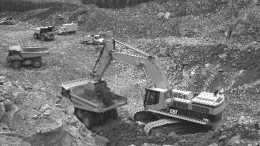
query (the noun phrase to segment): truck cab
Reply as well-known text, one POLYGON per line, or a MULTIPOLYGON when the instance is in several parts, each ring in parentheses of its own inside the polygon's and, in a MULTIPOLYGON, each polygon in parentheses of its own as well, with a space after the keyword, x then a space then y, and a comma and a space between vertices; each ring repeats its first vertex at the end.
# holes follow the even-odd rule
POLYGON ((36 39, 41 39, 42 41, 49 40, 53 40, 54 38, 54 31, 53 33, 54 29, 54 26, 48 26, 46 27, 38 27, 34 29, 34 32, 33 37, 36 39))

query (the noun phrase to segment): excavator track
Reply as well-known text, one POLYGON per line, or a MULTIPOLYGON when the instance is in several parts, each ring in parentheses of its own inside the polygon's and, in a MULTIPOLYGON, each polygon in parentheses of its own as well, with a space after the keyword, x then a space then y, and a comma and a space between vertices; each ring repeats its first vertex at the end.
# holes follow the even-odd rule
POLYGON ((145 125, 144 130, 147 135, 155 133, 163 133, 168 134, 172 132, 176 133, 177 134, 189 134, 202 132, 206 132, 212 129, 210 126, 207 126, 199 124, 188 122, 183 121, 176 119, 162 119, 152 122, 149 123, 145 125))
POLYGON ((163 126, 158 126, 151 128, 148 134, 151 133, 156 133, 156 131, 159 131, 163 133, 168 134, 172 132, 176 133, 177 134, 192 134, 197 133, 206 132, 212 129, 210 126, 207 126, 194 123, 181 121, 181 122, 176 123, 172 123, 161 125, 163 126))
POLYGON ((181 122, 182 121, 171 119, 162 119, 152 122, 149 123, 145 125, 144 130, 146 134, 149 134, 152 129, 157 127, 161 127, 161 126, 169 124, 173 124, 181 122))
POLYGON ((154 122, 152 121, 157 121, 159 119, 156 115, 151 112, 144 110, 144 108, 142 107, 135 109, 134 113, 131 114, 131 117, 133 121, 139 121, 145 123, 154 122))
POLYGON ((202 124, 198 122, 199 123, 194 123, 194 121, 190 122, 185 121, 172 117, 166 118, 171 115, 165 115, 166 113, 163 114, 159 111, 154 112, 156 111, 145 110, 142 106, 141 108, 137 108, 133 114, 132 115, 132 119, 135 121, 139 121, 145 123, 144 132, 148 135, 154 133, 159 133, 157 132, 165 133, 170 134, 168 133, 174 132, 178 134, 187 134, 192 133, 205 132, 211 129, 212 129, 212 127, 205 125, 202 124), (162 119, 161 115, 168 116, 163 118, 162 119), (156 113, 159 112, 161 113, 156 113))

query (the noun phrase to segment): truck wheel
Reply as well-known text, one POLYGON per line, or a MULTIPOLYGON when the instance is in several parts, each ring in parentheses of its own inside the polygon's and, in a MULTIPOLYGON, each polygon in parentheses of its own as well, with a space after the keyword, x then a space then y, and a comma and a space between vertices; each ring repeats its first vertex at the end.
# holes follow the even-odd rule
POLYGON ((101 125, 105 123, 106 121, 104 114, 105 113, 101 113, 100 115, 99 113, 99 125, 101 125))
POLYGON ((91 128, 93 125, 93 117, 91 113, 87 111, 86 110, 83 114, 83 116, 82 120, 84 124, 86 127, 87 128, 91 128))
POLYGON ((40 35, 42 36, 40 37, 42 41, 45 41, 45 39, 44 35, 40 35))
POLYGON ((32 61, 32 65, 36 68, 38 68, 42 66, 42 62, 41 58, 37 58, 32 61))
POLYGON ((38 34, 36 33, 34 33, 33 36, 34 39, 38 39, 38 34))
POLYGON ((115 119, 114 120, 118 118, 118 114, 117 109, 113 109, 109 111, 111 113, 109 114, 111 119, 115 119))
POLYGON ((83 119, 83 111, 81 109, 77 108, 75 108, 75 116, 79 119, 83 119))
POLYGON ((21 61, 17 60, 15 60, 11 62, 11 64, 12 68, 17 69, 19 69, 21 66, 21 61))

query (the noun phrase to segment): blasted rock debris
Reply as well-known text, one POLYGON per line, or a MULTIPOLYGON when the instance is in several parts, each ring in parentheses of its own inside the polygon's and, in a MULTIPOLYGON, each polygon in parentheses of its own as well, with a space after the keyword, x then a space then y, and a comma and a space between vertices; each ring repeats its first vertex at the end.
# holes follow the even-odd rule
POLYGON ((103 9, 93 5, 72 4, 56 5, 49 7, 43 7, 23 12, 0 12, 1 23, 10 25, 0 25, 0 119, 0 140, 1 144, 40 145, 120 145, 134 146, 145 145, 187 145, 210 146, 235 145, 259 145, 259 114, 260 110, 259 92, 259 37, 259 0, 252 1, 244 0, 236 1, 218 0, 156 1, 143 3, 136 6, 119 9, 103 9), (69 80, 87 77, 86 71, 92 69, 97 53, 101 49, 96 46, 82 44, 78 43, 85 35, 98 33, 107 30, 113 30, 115 37, 141 50, 158 57, 158 64, 171 82, 171 86, 179 89, 188 90, 196 92, 205 91, 213 92, 217 89, 223 89, 226 97, 226 108, 219 126, 209 132, 184 135, 180 135, 173 133, 166 135, 159 134, 152 136, 147 136, 143 131, 143 125, 130 120, 130 113, 133 112, 143 104, 141 97, 145 97, 143 89, 150 85, 142 72, 130 66, 115 61, 104 77, 110 89, 104 88, 101 94, 107 95, 108 89, 128 98, 128 105, 119 108, 119 119, 100 127, 95 127, 90 131, 73 115, 74 111, 73 104, 66 99, 61 100, 61 107, 55 106, 60 83, 69 80), (18 44, 26 46, 42 45, 50 48, 52 55, 46 57, 41 68, 34 69, 29 66, 14 71, 5 64, 8 46, 18 44), (54 41, 41 42, 32 38, 32 29, 38 26, 58 26, 72 22, 79 22, 79 30, 77 34, 55 37, 54 41), (168 11, 169 17, 164 17, 168 11), (95 137, 96 134, 104 137, 95 137))

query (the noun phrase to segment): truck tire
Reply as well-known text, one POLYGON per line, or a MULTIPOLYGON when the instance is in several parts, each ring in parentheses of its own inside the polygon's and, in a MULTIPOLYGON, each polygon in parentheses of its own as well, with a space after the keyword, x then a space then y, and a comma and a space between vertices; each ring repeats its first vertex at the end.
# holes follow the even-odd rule
POLYGON ((83 117, 83 111, 81 109, 77 108, 75 108, 75 113, 74 114, 78 119, 82 119, 83 117))
POLYGON ((33 36, 34 39, 38 39, 39 38, 37 33, 34 33, 33 36))
POLYGON ((32 65, 36 68, 38 68, 42 66, 42 62, 41 58, 35 58, 34 60, 33 58, 32 65))
POLYGON ((118 118, 118 114, 117 109, 113 109, 109 111, 110 113, 109 114, 111 119, 117 120, 116 119, 118 118))
POLYGON ((40 38, 42 41, 45 41, 45 36, 43 35, 41 35, 40 38))
POLYGON ((12 61, 11 64, 12 68, 17 69, 21 68, 22 63, 20 62, 22 61, 16 60, 12 61))
POLYGON ((90 128, 93 126, 93 117, 91 113, 87 111, 86 110, 83 114, 82 121, 84 123, 85 127, 89 129, 90 128))

